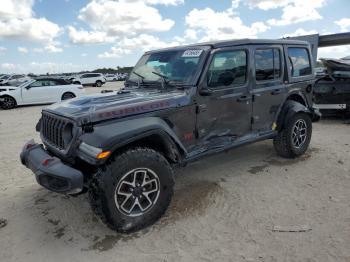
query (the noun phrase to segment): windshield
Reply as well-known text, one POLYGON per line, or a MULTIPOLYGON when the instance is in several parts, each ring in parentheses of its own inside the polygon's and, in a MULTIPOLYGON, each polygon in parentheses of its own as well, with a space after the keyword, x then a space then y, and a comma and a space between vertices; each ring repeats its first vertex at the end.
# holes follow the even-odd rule
POLYGON ((162 51, 145 55, 141 57, 141 58, 134 68, 129 78, 130 81, 137 82, 141 80, 145 82, 146 81, 160 81, 163 75, 168 81, 180 82, 186 84, 191 83, 200 63, 203 58, 203 50, 199 49, 187 49, 189 50, 184 50, 162 51))
POLYGON ((10 76, 8 75, 3 75, 5 76, 1 76, 0 79, 2 79, 6 80, 10 78, 10 76))

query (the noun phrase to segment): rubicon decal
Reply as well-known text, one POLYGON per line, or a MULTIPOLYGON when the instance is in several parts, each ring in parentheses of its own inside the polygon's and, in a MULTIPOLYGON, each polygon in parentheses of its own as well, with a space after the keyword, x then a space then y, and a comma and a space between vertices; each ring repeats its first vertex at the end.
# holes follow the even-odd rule
POLYGON ((100 119, 108 118, 113 117, 122 117, 135 114, 149 112, 162 109, 167 108, 171 106, 171 103, 168 101, 157 101, 153 102, 149 102, 131 106, 122 108, 119 108, 107 110, 103 112, 98 112, 97 114, 100 119))

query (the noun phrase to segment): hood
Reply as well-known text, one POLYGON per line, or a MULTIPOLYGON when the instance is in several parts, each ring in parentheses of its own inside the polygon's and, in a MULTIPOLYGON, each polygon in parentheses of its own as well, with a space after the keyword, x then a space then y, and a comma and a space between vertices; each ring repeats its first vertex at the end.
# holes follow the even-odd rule
POLYGON ((165 92, 161 92, 161 90, 146 90, 142 91, 139 90, 135 91, 122 91, 91 95, 86 96, 69 100, 65 102, 58 103, 50 106, 43 110, 72 119, 79 124, 92 123, 109 119, 116 119, 171 108, 182 106, 190 103, 189 97, 186 90, 177 90, 165 92))

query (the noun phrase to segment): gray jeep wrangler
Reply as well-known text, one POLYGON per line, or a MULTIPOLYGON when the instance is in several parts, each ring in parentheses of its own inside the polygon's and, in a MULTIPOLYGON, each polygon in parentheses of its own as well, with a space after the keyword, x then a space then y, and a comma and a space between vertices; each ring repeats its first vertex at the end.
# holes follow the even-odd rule
POLYGON ((314 70, 311 50, 308 42, 292 40, 237 40, 196 44, 146 52, 137 63, 126 82, 124 88, 119 91, 82 97, 53 105, 43 110, 37 126, 42 141, 39 145, 32 140, 25 144, 20 156, 23 164, 34 172, 38 183, 51 191, 68 194, 76 194, 87 191, 93 211, 111 228, 119 232, 133 232, 152 224, 160 218, 166 210, 172 198, 174 185, 173 166, 180 166, 205 156, 257 141, 272 139, 274 147, 280 156, 290 158, 298 157, 306 151, 311 140, 312 122, 318 120, 320 116, 312 107, 312 94, 314 82, 314 70))

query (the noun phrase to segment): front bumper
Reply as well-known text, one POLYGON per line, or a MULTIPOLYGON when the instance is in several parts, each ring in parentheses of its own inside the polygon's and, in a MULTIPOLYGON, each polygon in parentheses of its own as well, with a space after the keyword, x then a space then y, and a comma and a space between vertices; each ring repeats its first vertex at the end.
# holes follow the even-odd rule
POLYGON ((51 156, 43 147, 43 145, 35 143, 31 139, 23 148, 20 157, 22 164, 33 171, 36 177, 37 182, 42 186, 46 188, 51 191, 59 193, 70 194, 74 194, 78 193, 82 191, 84 186, 84 178, 82 172, 67 165, 62 162, 59 158, 51 156))

